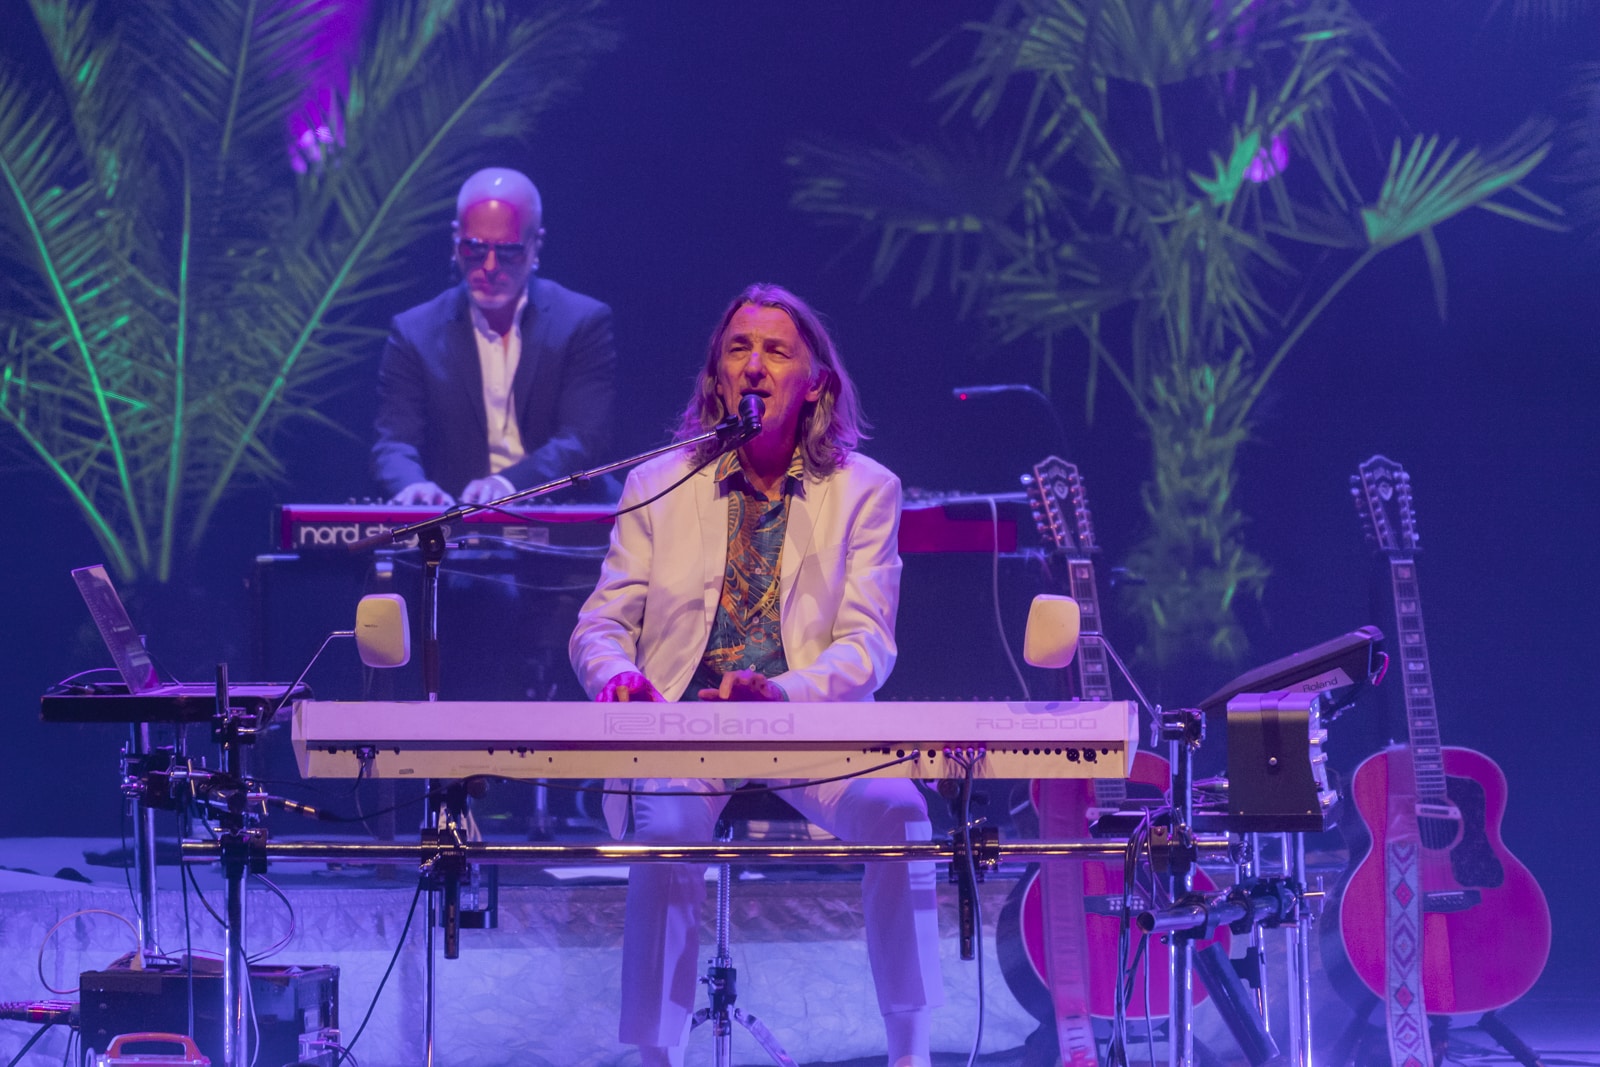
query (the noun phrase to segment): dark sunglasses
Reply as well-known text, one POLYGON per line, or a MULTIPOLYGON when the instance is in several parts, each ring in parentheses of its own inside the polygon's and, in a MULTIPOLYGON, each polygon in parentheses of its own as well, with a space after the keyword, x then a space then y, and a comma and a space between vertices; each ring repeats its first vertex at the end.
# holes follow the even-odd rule
POLYGON ((492 249, 499 264, 503 266, 518 266, 527 258, 528 246, 523 242, 508 243, 494 243, 474 238, 455 238, 456 253, 465 264, 475 267, 485 263, 492 249))

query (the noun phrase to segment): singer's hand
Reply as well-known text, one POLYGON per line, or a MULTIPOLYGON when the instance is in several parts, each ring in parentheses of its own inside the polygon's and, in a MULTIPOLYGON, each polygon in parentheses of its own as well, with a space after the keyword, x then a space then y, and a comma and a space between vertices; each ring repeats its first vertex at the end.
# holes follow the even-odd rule
POLYGON ((635 671, 626 671, 618 674, 607 682, 595 699, 599 702, 629 702, 634 700, 654 702, 665 702, 665 698, 642 673, 635 671))
POLYGON ((391 502, 397 505, 409 506, 414 505, 447 507, 455 504, 455 499, 433 481, 423 481, 410 484, 394 495, 391 502))
POLYGON ((719 688, 698 689, 698 698, 703 701, 787 701, 788 696, 785 690, 768 678, 753 670, 740 670, 724 673, 719 688))

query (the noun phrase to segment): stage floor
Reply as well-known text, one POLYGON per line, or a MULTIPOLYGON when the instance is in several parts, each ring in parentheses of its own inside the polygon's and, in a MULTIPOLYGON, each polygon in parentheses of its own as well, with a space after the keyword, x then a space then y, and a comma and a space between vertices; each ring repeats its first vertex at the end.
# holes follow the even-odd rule
MULTIPOLYGON (((436 1063, 477 1067, 625 1067, 637 1061, 631 1049, 615 1042, 623 868, 554 869, 503 872, 498 930, 463 930, 461 958, 437 962, 436 1063)), ((742 1007, 762 1019, 800 1064, 881 1065, 882 1035, 860 935, 858 878, 847 870, 770 868, 747 872, 733 892, 732 942, 742 1007)), ((132 919, 137 913, 123 868, 96 863, 122 849, 118 839, 0 839, 0 1002, 58 999, 40 980, 59 990, 73 989, 80 971, 104 969, 135 946, 130 927, 106 912, 132 919)), ((288 941, 267 963, 340 968, 340 1021, 345 1041, 353 1037, 395 952, 416 888, 409 870, 278 864, 270 874, 294 909, 261 886, 248 893, 248 951, 288 941)), ((959 960, 954 886, 940 886, 946 1005, 936 1012, 933 1042, 939 1067, 965 1063, 978 1025, 981 983, 983 1039, 978 1062, 993 1065, 1027 1064, 1025 1042, 1038 1025, 1009 991, 996 952, 995 921, 1018 872, 1005 869, 982 886, 983 967, 959 960)), ((1600 1065, 1600 979, 1547 973, 1532 993, 1499 1014, 1548 1064, 1600 1065)), ((362 1067, 411 1067, 420 1062, 426 965, 419 922, 414 922, 355 1054, 362 1067)), ((184 952, 184 902, 174 867, 162 867, 158 919, 161 947, 170 955, 184 952)), ((1452 1028, 1450 1061, 1472 1064, 1512 1061, 1464 1017, 1452 1028)), ((1195 1026, 1209 1062, 1243 1063, 1215 1014, 1202 1004, 1195 1026)), ((192 893, 188 900, 192 946, 199 955, 221 948, 220 929, 192 893)), ((22 1061, 23 1067, 61 1064, 70 1053, 67 1034, 60 1027, 44 1036, 22 1061)), ((1314 1021, 1319 1042, 1343 1021, 1334 994, 1318 987, 1314 1021)), ((0 1021, 0 1058, 9 1062, 38 1027, 0 1021)), ((734 1039, 737 1064, 766 1063, 761 1049, 740 1030, 734 1039)), ((712 1062, 711 1037, 702 1030, 691 1037, 689 1064, 712 1062)), ((198 871, 204 897, 220 909, 222 886, 215 870, 198 871)), ((1139 1019, 1129 1051, 1131 1062, 1149 1059, 1139 1019)), ((701 945, 708 955, 714 940, 709 901, 701 945)), ((1158 1033, 1156 1061, 1166 1062, 1158 1033)))

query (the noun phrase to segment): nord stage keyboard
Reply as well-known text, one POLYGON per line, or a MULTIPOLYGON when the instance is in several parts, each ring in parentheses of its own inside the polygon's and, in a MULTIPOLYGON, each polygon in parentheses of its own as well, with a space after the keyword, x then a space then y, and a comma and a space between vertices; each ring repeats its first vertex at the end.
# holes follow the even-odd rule
POLYGON ((934 779, 964 777, 969 763, 978 778, 1125 778, 1138 737, 1135 704, 1126 701, 984 702, 695 703, 487 702, 335 702, 306 700, 296 703, 291 737, 303 777, 460 778, 481 775, 517 778, 751 777, 815 779, 847 774, 934 779))
MULTIPOLYGON (((899 546, 901 553, 1017 551, 1019 523, 1031 529, 1023 494, 1003 494, 992 497, 934 496, 904 505, 899 546)), ((277 545, 279 551, 311 553, 348 550, 348 546, 376 534, 439 514, 437 508, 383 504, 287 504, 280 506, 277 545)), ((604 545, 609 537, 611 509, 596 505, 547 505, 474 512, 452 526, 450 536, 457 538, 487 537, 563 546, 604 545)))

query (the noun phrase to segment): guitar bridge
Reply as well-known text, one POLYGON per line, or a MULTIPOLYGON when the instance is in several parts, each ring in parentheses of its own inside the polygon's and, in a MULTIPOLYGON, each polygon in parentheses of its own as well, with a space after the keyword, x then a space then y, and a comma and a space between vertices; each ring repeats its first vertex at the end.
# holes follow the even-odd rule
POLYGON ((1481 893, 1477 890, 1465 890, 1427 892, 1423 895, 1422 908, 1425 913, 1453 913, 1467 910, 1481 903, 1481 893))

